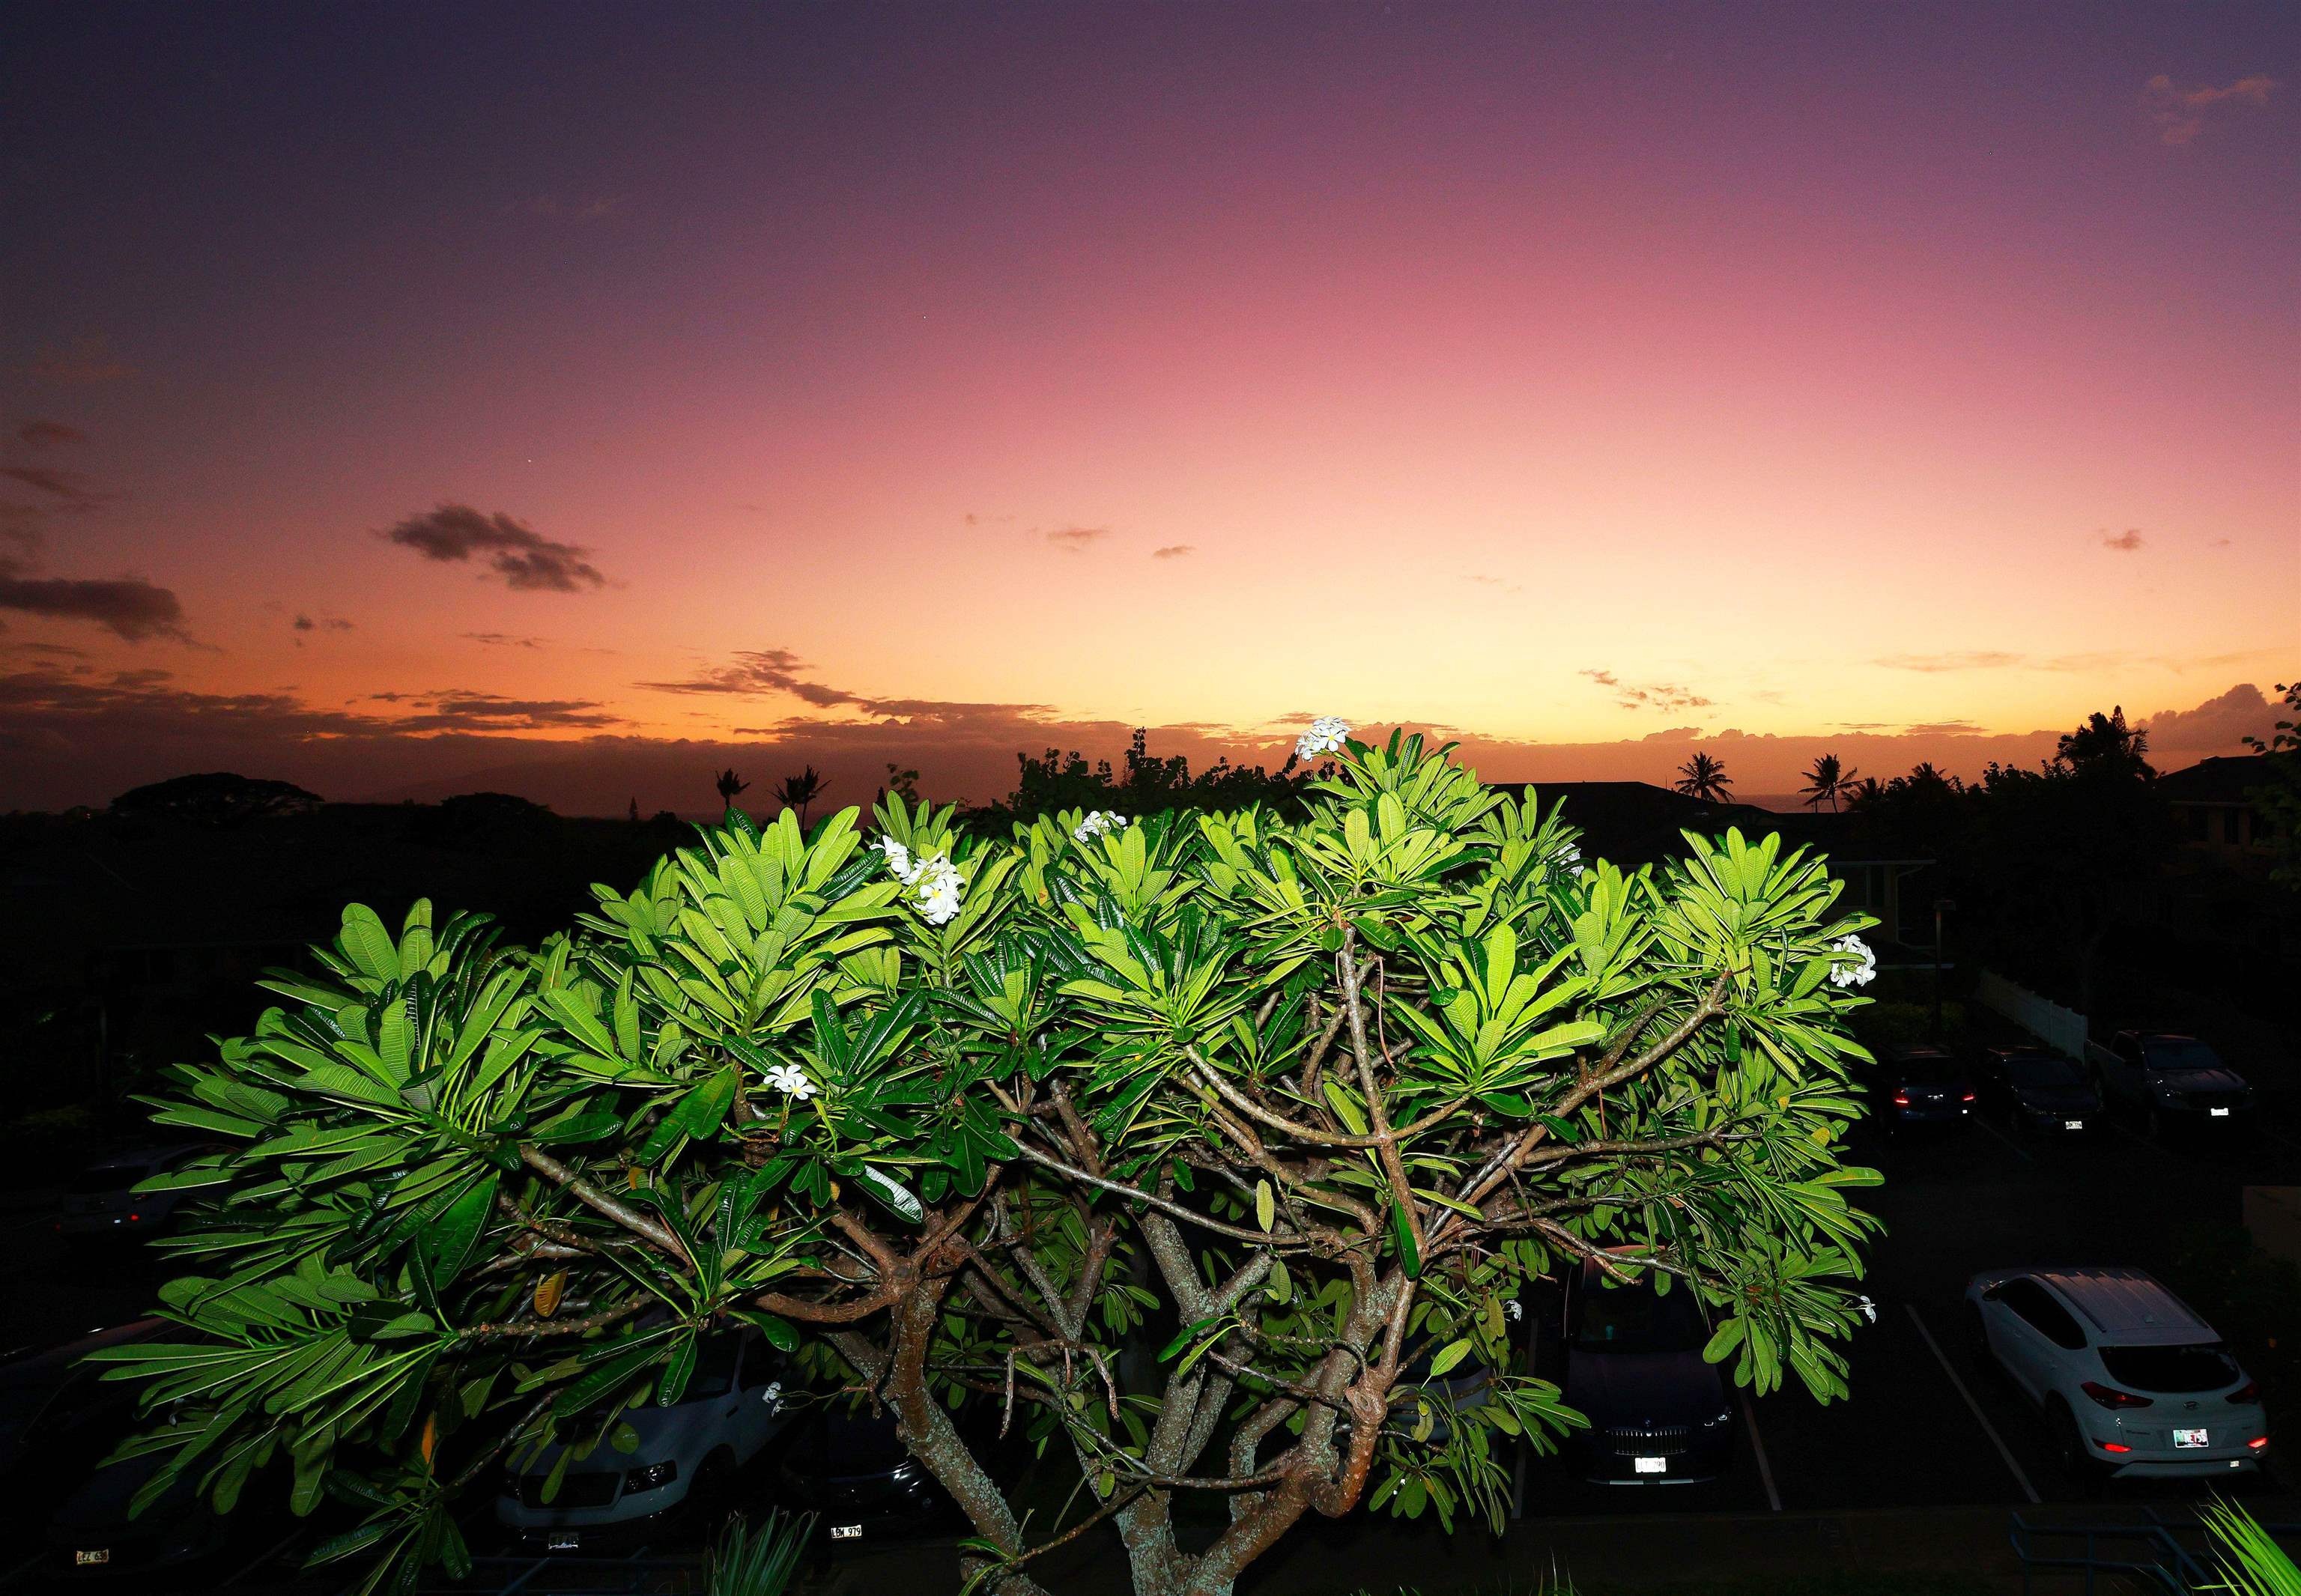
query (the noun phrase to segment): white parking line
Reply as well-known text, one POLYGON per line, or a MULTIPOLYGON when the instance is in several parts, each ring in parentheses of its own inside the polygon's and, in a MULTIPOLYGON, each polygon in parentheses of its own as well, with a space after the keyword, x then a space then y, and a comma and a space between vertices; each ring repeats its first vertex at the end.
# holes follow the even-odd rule
POLYGON ((1745 1391, 1738 1394, 1752 1443, 1753 1454, 1759 1472, 1771 1510, 1779 1514, 1783 1509, 1783 1505, 1773 1477, 1756 1420, 1753 1405, 1750 1401, 1745 1391))
POLYGON ((1986 1119, 1974 1121, 1978 1127, 1987 1132, 2025 1161, 2035 1163, 2034 1157, 2008 1136, 1989 1124, 1986 1119))
POLYGON ((1990 1423, 1938 1345, 1913 1303, 1904 1303, 1909 1316, 1954 1388, 1989 1440, 2032 1505, 2041 1504, 2041 1499, 1996 1430, 1990 1423))

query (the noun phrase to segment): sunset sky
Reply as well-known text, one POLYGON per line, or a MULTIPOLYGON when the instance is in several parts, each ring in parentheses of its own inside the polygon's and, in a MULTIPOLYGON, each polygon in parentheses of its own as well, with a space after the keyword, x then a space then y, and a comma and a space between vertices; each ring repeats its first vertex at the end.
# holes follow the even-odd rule
POLYGON ((1139 724, 1159 751, 1276 761, 1311 714, 1444 728, 1492 777, 1666 779, 1694 746, 1719 752, 1745 793, 1784 793, 1818 750, 1873 773, 2042 756, 2056 730, 2114 702, 2154 725, 2161 765, 2234 751, 2301 665, 2301 18, 2294 5, 1822 5, 178 6, 16 4, 0 31, 0 809, 102 802, 135 782, 214 767, 297 781, 337 799, 512 790, 572 813, 708 806, 710 770, 731 762, 761 787, 811 759, 851 802, 895 759, 940 796, 998 797, 1024 747, 1114 754, 1139 724))

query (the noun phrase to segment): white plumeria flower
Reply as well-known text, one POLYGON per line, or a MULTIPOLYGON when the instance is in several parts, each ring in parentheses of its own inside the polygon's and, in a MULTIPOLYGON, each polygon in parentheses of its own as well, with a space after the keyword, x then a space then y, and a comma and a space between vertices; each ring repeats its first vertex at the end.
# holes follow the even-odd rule
POLYGON ((1841 988, 1866 985, 1875 978, 1877 968, 1876 953, 1857 935, 1850 935, 1832 944, 1832 952, 1844 957, 1833 963, 1828 980, 1841 988), (1848 963, 1844 959, 1851 959, 1857 962, 1848 963))
POLYGON ((917 911, 929 924, 941 926, 958 915, 966 882, 947 856, 937 856, 923 863, 909 883, 916 896, 917 911))
POLYGON ((1127 817, 1110 811, 1094 811, 1087 814, 1072 833, 1075 840, 1083 844, 1090 840, 1125 827, 1129 823, 1127 817))
POLYGON ((1523 1308, 1521 1302, 1511 1299, 1503 1305, 1507 1317, 1512 1321, 1518 1321, 1523 1318, 1523 1308))
POLYGON ((876 845, 883 851, 891 872, 899 879, 908 883, 914 873, 908 849, 903 844, 891 836, 883 835, 876 845))
POLYGON ((787 1095, 796 1097, 803 1101, 813 1097, 818 1089, 799 1065, 787 1064, 772 1066, 766 1074, 766 1082, 768 1086, 787 1095))
POLYGON ((1308 760, 1342 749, 1352 727, 1340 717, 1322 716, 1315 720, 1309 729, 1298 739, 1295 751, 1299 759, 1308 760))

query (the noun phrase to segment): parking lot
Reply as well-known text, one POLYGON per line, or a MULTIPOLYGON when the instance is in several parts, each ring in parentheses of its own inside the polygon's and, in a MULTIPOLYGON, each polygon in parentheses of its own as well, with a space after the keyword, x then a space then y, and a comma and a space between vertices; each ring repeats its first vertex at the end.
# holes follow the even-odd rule
MULTIPOLYGON (((1765 1512, 1962 1504, 2019 1505, 2080 1500, 2059 1473, 2041 1424, 1979 1351, 1962 1302, 1966 1281, 1984 1267, 2054 1263, 2137 1264, 2182 1290, 2178 1260, 2184 1237, 2202 1224, 2238 1222, 2246 1184, 2301 1184, 2301 1144, 2274 1126, 2241 1138, 2155 1144, 2115 1117, 2099 1133, 2066 1141, 2019 1140, 1988 1119, 1888 1145, 1862 1131, 1850 1159, 1879 1167, 1887 1183, 1860 1196, 1889 1226, 1873 1250, 1869 1286, 1878 1316, 1852 1344, 1852 1399, 1822 1408, 1795 1387, 1744 1405, 1743 1438, 1730 1475, 1713 1484, 1639 1491, 1584 1485, 1544 1465, 1531 1471, 1528 1514, 1575 1517, 1601 1512, 1765 1512)), ((2111 1495, 2171 1503, 2197 1498, 2217 1482, 2118 1482, 2111 1495)))

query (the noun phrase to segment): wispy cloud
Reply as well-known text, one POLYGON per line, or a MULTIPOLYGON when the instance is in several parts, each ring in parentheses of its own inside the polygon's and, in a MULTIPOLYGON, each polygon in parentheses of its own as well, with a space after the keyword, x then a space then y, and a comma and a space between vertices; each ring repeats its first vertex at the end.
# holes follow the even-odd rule
POLYGON ((393 703, 408 702, 419 712, 390 720, 390 728, 402 732, 464 731, 492 733, 561 730, 596 730, 626 723, 596 700, 518 699, 489 693, 456 689, 429 695, 376 694, 373 698, 393 703))
POLYGON ((93 509, 117 497, 99 490, 91 478, 80 472, 40 466, 0 466, 0 476, 52 496, 74 508, 93 509))
POLYGON ((2145 544, 2145 539, 2138 529, 2129 528, 2121 533, 2113 534, 2104 530, 2098 536, 2103 547, 2117 552, 2129 553, 2139 550, 2145 544))
POLYGON ((53 421, 32 419, 26 422, 18 428, 16 435, 20 441, 30 447, 40 448, 86 442, 86 434, 72 426, 53 421))
POLYGON ((2267 75, 2255 73, 2237 79, 2224 88, 2204 85, 2184 88, 2165 73, 2154 76, 2144 86, 2141 101, 2163 144, 2179 146, 2189 144, 2202 133, 2209 117, 2216 118, 2227 111, 2264 107, 2272 93, 2282 85, 2267 75))
POLYGON ((1871 663, 1883 668, 1927 673, 2010 668, 2022 664, 2024 656, 2017 653, 1992 650, 1969 650, 1924 654, 1899 654, 1876 657, 1871 663))
POLYGON ((1176 544, 1158 547, 1151 551, 1150 558, 1160 560, 1170 560, 1186 556, 1195 552, 1195 546, 1188 544, 1176 544))
POLYGON ((461 564, 480 556, 515 589, 573 592, 606 586, 607 577, 588 561, 588 547, 546 539, 521 521, 500 512, 489 515, 466 505, 444 503, 429 512, 413 515, 377 534, 388 541, 413 549, 430 561, 461 564))
POLYGON ((298 634, 294 640, 297 647, 303 647, 304 635, 317 632, 344 632, 355 630, 355 623, 348 620, 324 616, 316 620, 310 615, 298 613, 290 623, 293 631, 298 634))
POLYGON ((518 648, 531 649, 540 648, 546 639, 531 636, 520 636, 498 632, 466 632, 460 634, 464 639, 489 646, 518 648))
POLYGON ((1076 553, 1112 535, 1112 529, 1106 526, 1087 526, 1073 525, 1046 531, 1042 535, 1049 543, 1072 553, 1076 553))
POLYGON ((1668 711, 1714 706, 1711 699, 1681 685, 1670 683, 1636 684, 1623 681, 1611 670, 1585 669, 1577 673, 1614 692, 1618 706, 1626 708, 1651 708, 1668 711))

